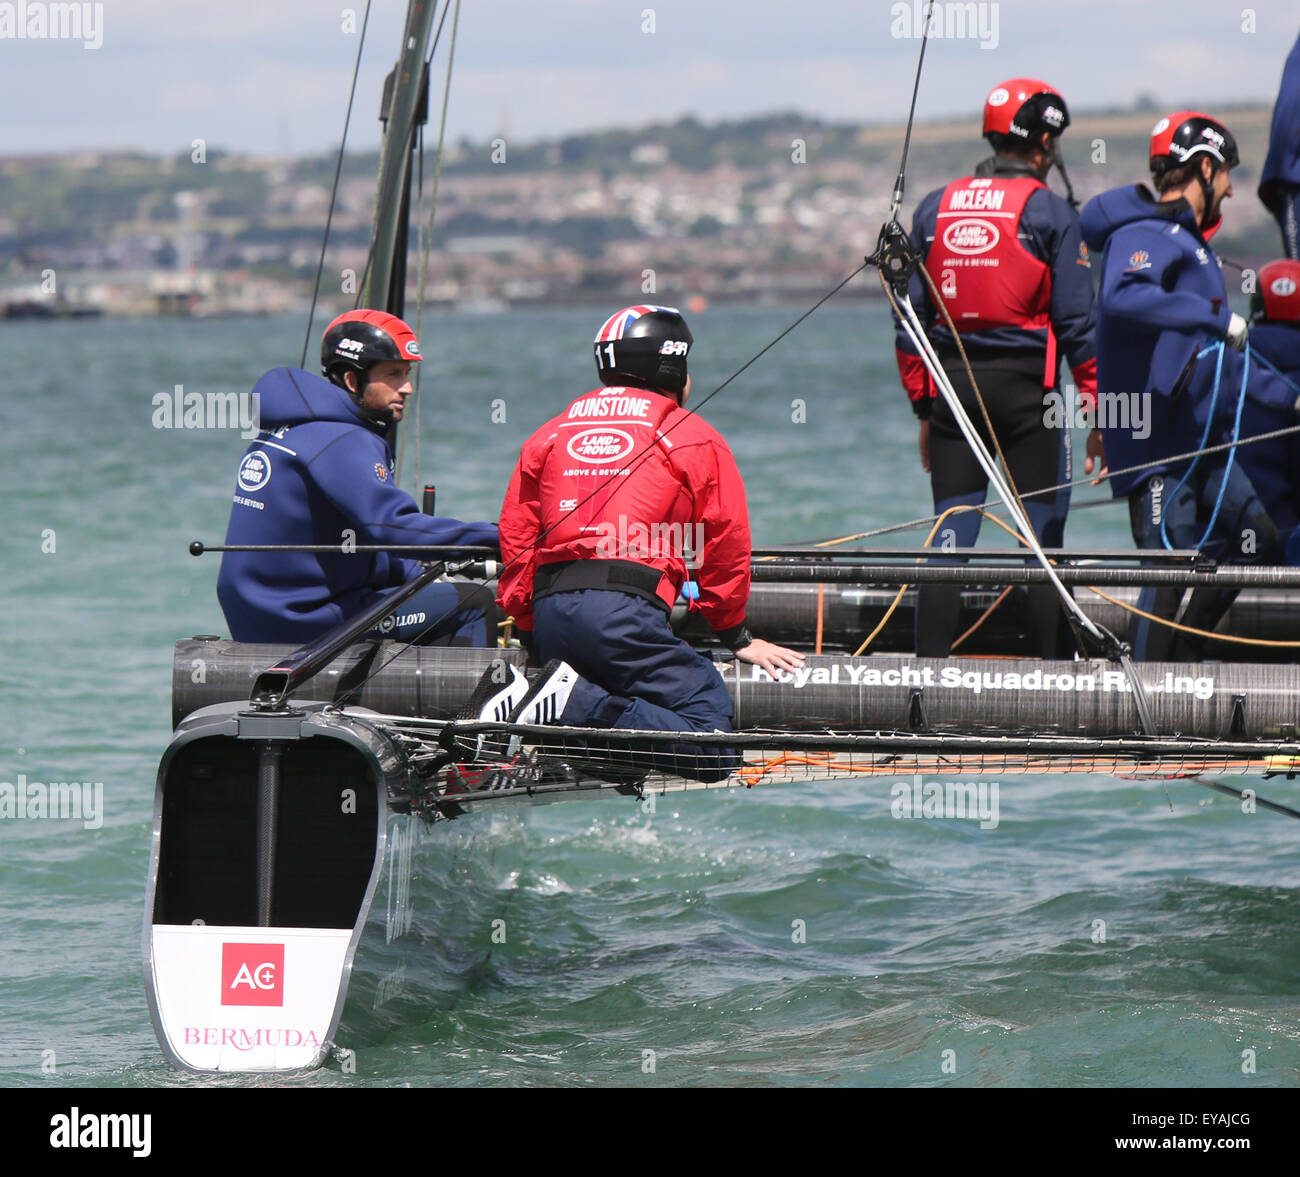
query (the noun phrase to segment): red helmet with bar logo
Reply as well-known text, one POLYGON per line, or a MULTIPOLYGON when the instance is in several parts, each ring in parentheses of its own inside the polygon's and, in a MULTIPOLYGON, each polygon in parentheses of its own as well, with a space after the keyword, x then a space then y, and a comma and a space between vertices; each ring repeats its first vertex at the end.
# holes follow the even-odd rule
POLYGON ((374 364, 385 361, 420 362, 422 358, 417 336, 401 318, 384 311, 359 309, 342 313, 330 323, 322 337, 321 362, 323 374, 335 384, 345 388, 344 373, 354 371, 360 378, 374 364))
POLYGON ((1060 135, 1070 123, 1068 109, 1060 93, 1046 82, 1029 78, 1015 78, 1003 82, 990 92, 985 103, 983 115, 983 134, 997 150, 1007 142, 1035 142, 1044 131, 1054 138, 1060 135))
POLYGON ((1215 169, 1221 164, 1229 168, 1236 167, 1240 161, 1236 139, 1221 122, 1200 112, 1183 110, 1176 112, 1158 121, 1152 131, 1149 152, 1151 173, 1156 176, 1181 166, 1197 154, 1206 153, 1216 162, 1215 169))

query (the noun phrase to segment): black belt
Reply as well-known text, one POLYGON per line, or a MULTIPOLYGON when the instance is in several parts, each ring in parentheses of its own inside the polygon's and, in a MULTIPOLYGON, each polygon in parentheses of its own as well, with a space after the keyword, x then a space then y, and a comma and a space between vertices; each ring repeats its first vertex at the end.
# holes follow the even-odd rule
POLYGON ((612 559, 593 559, 551 563, 540 566, 535 573, 533 600, 555 593, 588 590, 619 591, 643 598, 657 605, 668 614, 672 608, 656 593, 664 575, 658 570, 635 562, 612 559))

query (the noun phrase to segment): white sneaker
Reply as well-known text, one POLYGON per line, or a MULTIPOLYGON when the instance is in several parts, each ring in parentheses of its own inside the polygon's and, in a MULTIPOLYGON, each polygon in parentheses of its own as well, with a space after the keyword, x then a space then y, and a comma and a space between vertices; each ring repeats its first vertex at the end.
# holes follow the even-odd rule
MULTIPOLYGON (((514 664, 507 664, 507 681, 502 684, 499 666, 488 667, 473 693, 457 715, 457 719, 469 721, 505 723, 529 693, 530 686, 525 675, 514 664)), ((472 760, 486 751, 501 754, 508 746, 504 733, 488 732, 456 740, 458 745, 472 760)))
POLYGON ((558 724, 571 693, 580 676, 569 664, 559 660, 552 660, 543 669, 530 689, 510 716, 510 722, 520 724, 558 724))

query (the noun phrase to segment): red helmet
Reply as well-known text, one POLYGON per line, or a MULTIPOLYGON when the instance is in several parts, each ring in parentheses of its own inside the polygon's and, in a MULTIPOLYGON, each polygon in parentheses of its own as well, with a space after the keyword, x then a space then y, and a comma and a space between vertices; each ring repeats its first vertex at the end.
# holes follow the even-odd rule
POLYGON ((1258 274, 1257 287, 1251 298, 1252 319, 1300 323, 1300 261, 1285 259, 1272 261, 1261 268, 1258 274))
POLYGON ((1224 125, 1210 116, 1194 111, 1179 111, 1159 120, 1153 129, 1150 140, 1149 161, 1152 174, 1158 176, 1165 172, 1181 166, 1198 153, 1207 153, 1215 160, 1229 168, 1237 166, 1240 161, 1236 140, 1224 125))
POLYGON ((1053 87, 1039 79, 1015 78, 1003 82, 990 92, 985 103, 983 117, 983 133, 997 149, 1003 137, 1024 142, 1035 139, 1044 131, 1055 137, 1064 131, 1070 121, 1065 101, 1053 87))
POLYGON ((417 337, 409 326, 397 316, 378 310, 359 309, 342 313, 330 323, 322 337, 321 360, 323 374, 333 382, 344 388, 343 374, 347 371, 356 372, 359 376, 375 364, 384 361, 420 362, 422 358, 417 337))

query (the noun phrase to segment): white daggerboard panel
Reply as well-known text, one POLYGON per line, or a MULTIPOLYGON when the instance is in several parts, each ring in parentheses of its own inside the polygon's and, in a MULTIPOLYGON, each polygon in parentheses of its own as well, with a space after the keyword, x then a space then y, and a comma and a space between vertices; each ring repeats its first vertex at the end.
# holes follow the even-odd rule
POLYGON ((283 1071, 318 1066, 324 1060, 335 1025, 339 994, 345 980, 352 929, 152 925, 152 969, 159 1029, 169 1050, 182 1065, 200 1071, 283 1071))

